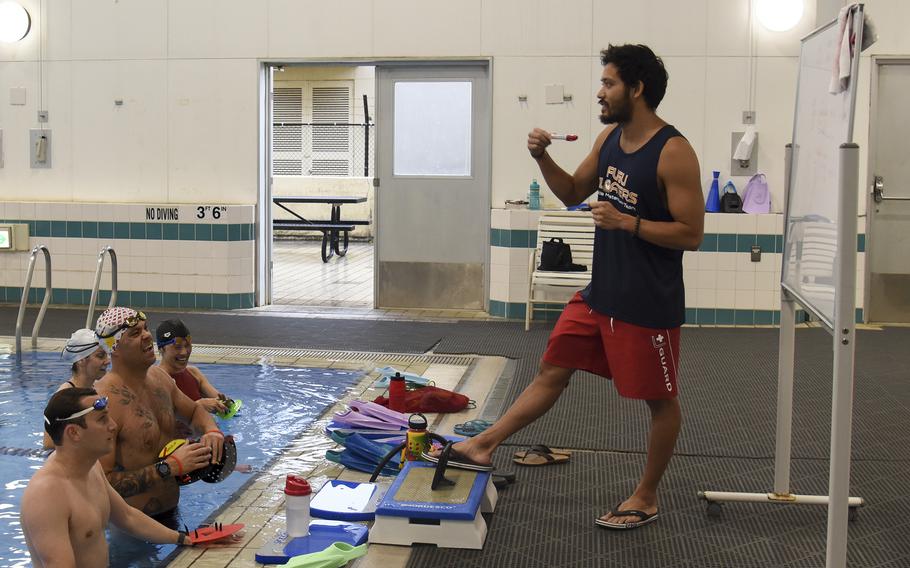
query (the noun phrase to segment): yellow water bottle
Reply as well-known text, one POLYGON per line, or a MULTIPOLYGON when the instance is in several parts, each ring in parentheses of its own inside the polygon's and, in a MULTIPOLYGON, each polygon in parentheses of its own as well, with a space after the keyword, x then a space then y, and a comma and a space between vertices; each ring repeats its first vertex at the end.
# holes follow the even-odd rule
POLYGON ((423 453, 429 451, 429 438, 427 432, 428 422, 424 415, 419 413, 415 413, 410 416, 408 421, 409 429, 406 434, 406 443, 402 453, 401 459, 402 467, 405 461, 420 461, 423 453))

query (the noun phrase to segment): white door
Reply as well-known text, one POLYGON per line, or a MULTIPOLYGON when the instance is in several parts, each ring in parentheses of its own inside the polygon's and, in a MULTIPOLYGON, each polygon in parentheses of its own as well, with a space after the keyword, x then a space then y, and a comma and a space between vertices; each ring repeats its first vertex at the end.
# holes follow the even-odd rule
POLYGON ((877 76, 872 95, 872 112, 870 118, 871 167, 873 180, 867 204, 865 305, 867 311, 866 320, 872 322, 895 322, 910 323, 910 210, 910 154, 907 150, 906 139, 910 126, 910 110, 906 103, 906 93, 910 91, 910 61, 877 59, 873 69, 877 76))
POLYGON ((375 302, 377 307, 460 309, 485 309, 487 300, 491 194, 490 181, 491 96, 487 64, 377 66, 377 158, 375 280, 375 302))

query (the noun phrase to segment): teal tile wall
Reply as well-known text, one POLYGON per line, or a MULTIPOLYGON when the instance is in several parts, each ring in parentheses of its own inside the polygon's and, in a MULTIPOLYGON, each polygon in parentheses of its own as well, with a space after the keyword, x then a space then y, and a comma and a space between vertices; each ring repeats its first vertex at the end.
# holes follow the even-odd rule
MULTIPOLYGON (((135 291, 119 290, 117 296, 117 304, 139 308, 221 309, 253 308, 254 304, 254 293, 219 294, 213 293, 174 293, 154 291, 135 291)), ((90 301, 91 291, 86 289, 52 288, 51 305, 88 305, 90 301)), ((22 287, 0 287, 0 301, 17 304, 21 301, 22 287)), ((45 288, 30 288, 28 296, 28 304, 39 304, 44 300, 45 288)), ((96 306, 106 306, 110 300, 110 291, 101 290, 96 301, 96 306)), ((522 319, 524 307, 522 303, 522 319)))
MULTIPOLYGON (((686 308, 686 318, 685 323, 689 325, 714 325, 761 326, 780 325, 780 312, 769 310, 746 310, 703 308, 686 308)), ((523 320, 525 316, 526 304, 522 303, 514 303, 490 300, 490 314, 497 317, 523 320)), ((553 307, 549 309, 535 308, 533 321, 556 321, 562 313, 562 307, 553 307)), ((799 324, 808 321, 807 314, 799 309, 796 320, 799 324)), ((863 323, 863 308, 856 308, 855 323, 863 323)))
MULTIPOLYGON (((774 234, 741 234, 719 233, 705 233, 699 252, 750 252, 752 245, 759 245, 763 252, 781 253, 783 249, 783 236, 774 234)), ((537 230, 523 230, 499 229, 493 228, 491 232, 491 246, 511 248, 530 248, 535 246, 537 238, 537 230)), ((860 233, 857 237, 857 252, 865 252, 865 235, 860 233)))
MULTIPOLYGON (((56 221, 3 219, 1 223, 24 223, 29 225, 29 233, 31 237, 51 237, 155 240, 240 241, 255 240, 255 223, 219 224, 166 223, 87 221, 56 221)), ((524 242, 527 247, 528 237, 524 236, 524 242)), ((522 242, 522 238, 518 237, 515 242, 522 242)))

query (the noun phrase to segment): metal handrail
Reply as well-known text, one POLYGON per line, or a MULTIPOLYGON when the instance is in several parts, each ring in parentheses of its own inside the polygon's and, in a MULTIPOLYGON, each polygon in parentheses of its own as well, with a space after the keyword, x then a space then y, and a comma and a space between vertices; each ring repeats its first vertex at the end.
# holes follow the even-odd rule
POLYGON ((46 286, 44 298, 38 315, 33 328, 31 342, 33 349, 37 347, 37 336, 52 294, 51 261, 51 257, 48 248, 44 245, 38 245, 30 252, 26 281, 23 290, 16 325, 15 333, 16 359, 17 363, 21 363, 21 343, 22 325, 24 318, 25 309, 33 275, 36 258, 39 250, 43 252, 45 259, 46 281, 46 286))
POLYGON ((110 246, 106 246, 99 251, 96 272, 87 315, 84 328, 93 329, 92 321, 99 292, 101 276, 103 269, 105 254, 109 254, 111 259, 111 296, 108 308, 116 306, 117 290, 117 257, 114 249, 110 246))

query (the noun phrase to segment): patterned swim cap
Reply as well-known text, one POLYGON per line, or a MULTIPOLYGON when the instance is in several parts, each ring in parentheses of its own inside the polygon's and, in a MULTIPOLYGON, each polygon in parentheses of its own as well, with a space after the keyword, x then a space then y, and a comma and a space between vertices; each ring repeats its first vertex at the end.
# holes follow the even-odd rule
POLYGON ((147 319, 144 313, 130 308, 122 307, 114 307, 106 310, 99 316, 96 324, 95 333, 98 337, 102 348, 110 354, 115 350, 116 346, 124 331, 147 319))

